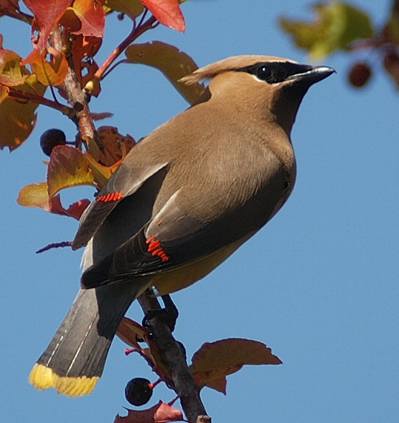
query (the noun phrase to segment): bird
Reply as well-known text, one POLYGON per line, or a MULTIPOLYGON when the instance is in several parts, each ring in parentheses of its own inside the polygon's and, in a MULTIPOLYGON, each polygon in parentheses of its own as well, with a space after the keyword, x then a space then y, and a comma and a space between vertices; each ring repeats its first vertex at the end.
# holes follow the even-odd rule
POLYGON ((73 250, 85 246, 82 261, 82 273, 79 291, 69 311, 47 348, 32 368, 29 378, 32 385, 39 389, 54 388, 57 392, 69 396, 81 396, 91 393, 102 374, 108 351, 119 324, 131 303, 147 289, 154 287, 161 296, 185 288, 204 277, 225 260, 269 221, 285 203, 293 189, 296 177, 296 161, 291 139, 291 131, 302 99, 312 85, 330 76, 335 71, 329 66, 313 66, 274 56, 244 55, 231 57, 203 67, 181 79, 186 85, 208 80, 208 95, 152 132, 129 152, 120 166, 84 212, 72 244, 73 250))

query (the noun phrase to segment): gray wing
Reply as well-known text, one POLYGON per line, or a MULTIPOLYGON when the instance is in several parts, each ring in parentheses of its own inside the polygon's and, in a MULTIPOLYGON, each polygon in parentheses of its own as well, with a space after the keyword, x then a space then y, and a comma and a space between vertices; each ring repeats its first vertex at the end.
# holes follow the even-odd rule
MULTIPOLYGON (((193 215, 188 205, 193 201, 210 201, 213 197, 199 196, 194 196, 190 190, 185 194, 184 189, 175 192, 156 215, 151 218, 142 228, 122 244, 116 247, 114 251, 84 271, 81 282, 84 288, 92 288, 111 283, 131 277, 135 278, 175 269, 205 257, 234 242, 252 235, 273 216, 284 192, 283 181, 280 174, 270 179, 267 188, 252 195, 245 201, 236 202, 236 207, 232 206, 218 213, 215 219, 204 221, 193 215)), ((207 207, 213 206, 207 203, 207 207)))
POLYGON ((102 190, 98 194, 96 198, 85 211, 81 218, 79 228, 72 244, 72 249, 77 249, 87 244, 104 222, 114 210, 129 197, 133 196, 145 183, 152 179, 159 178, 163 179, 166 173, 167 163, 161 163, 142 168, 132 167, 124 165, 117 171, 102 190))

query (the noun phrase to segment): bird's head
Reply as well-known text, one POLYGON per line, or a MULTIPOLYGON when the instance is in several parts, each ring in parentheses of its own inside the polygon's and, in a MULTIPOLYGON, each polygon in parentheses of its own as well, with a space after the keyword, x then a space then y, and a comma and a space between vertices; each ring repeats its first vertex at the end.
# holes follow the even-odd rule
POLYGON ((311 85, 324 79, 334 72, 332 68, 325 66, 314 66, 298 63, 288 59, 270 56, 252 55, 243 55, 228 58, 198 69, 192 74, 181 79, 188 84, 193 84, 203 80, 210 80, 209 87, 212 99, 225 102, 239 109, 249 111, 255 115, 261 114, 265 119, 274 120, 290 133, 299 106, 303 97, 311 85))

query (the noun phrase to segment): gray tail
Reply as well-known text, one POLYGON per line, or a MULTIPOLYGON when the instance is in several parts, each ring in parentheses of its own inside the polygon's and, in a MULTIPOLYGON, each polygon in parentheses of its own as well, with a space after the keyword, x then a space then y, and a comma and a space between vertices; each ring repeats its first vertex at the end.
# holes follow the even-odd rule
POLYGON ((128 281, 93 289, 80 290, 69 312, 60 326, 52 340, 33 368, 30 375, 30 383, 38 389, 54 388, 60 393, 71 396, 77 396, 89 394, 94 388, 103 371, 108 351, 119 324, 131 303, 142 291, 146 284, 142 281, 135 280, 134 282, 128 281))

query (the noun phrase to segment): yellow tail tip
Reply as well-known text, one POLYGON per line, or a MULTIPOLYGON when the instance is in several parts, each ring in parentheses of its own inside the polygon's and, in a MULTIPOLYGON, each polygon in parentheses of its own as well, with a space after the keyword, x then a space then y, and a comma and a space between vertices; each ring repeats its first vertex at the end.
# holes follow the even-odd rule
POLYGON ((92 377, 82 376, 78 377, 60 376, 55 373, 52 369, 41 364, 36 363, 32 369, 29 376, 29 381, 35 388, 43 390, 45 389, 54 388, 57 392, 67 396, 82 396, 90 394, 96 385, 99 377, 92 377))

